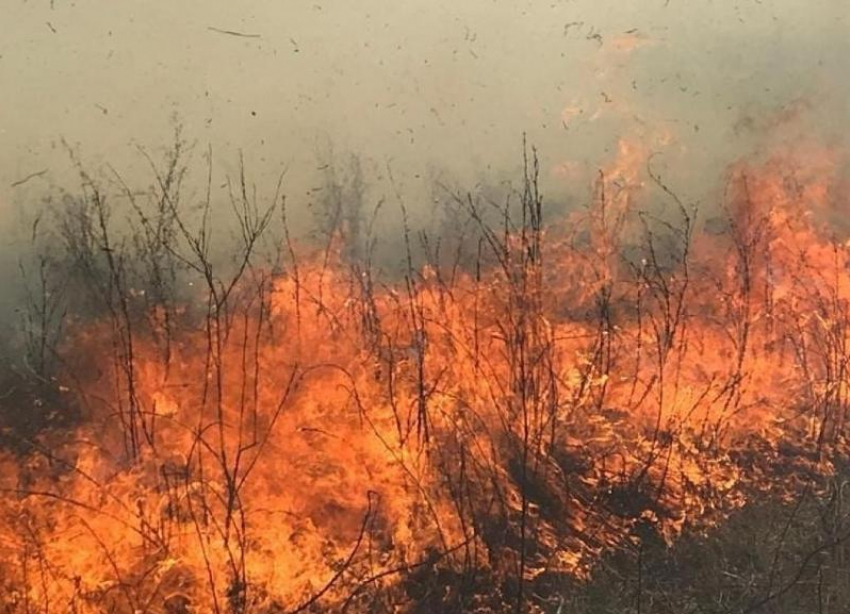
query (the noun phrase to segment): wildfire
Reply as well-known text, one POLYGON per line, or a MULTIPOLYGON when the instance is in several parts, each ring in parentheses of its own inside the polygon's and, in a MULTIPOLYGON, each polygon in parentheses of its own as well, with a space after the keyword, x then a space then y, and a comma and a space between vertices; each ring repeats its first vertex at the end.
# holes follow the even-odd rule
MULTIPOLYGON (((0 602, 8 612, 246 612, 355 611, 368 602, 403 607, 424 590, 421 573, 438 574, 445 588, 477 569, 492 590, 478 592, 474 599, 522 598, 526 587, 563 574, 586 577, 601 553, 639 540, 643 530, 656 531, 671 543, 686 528, 708 527, 764 490, 790 496, 815 472, 830 472, 836 451, 844 449, 848 402, 849 249, 827 231, 838 167, 830 156, 738 164, 731 169, 722 212, 711 231, 681 202, 677 220, 634 214, 634 195, 653 186, 643 173, 647 152, 623 141, 616 166, 599 176, 588 212, 543 226, 532 176, 520 197, 521 222, 503 231, 485 224, 471 203, 471 217, 479 221, 483 256, 448 271, 435 266, 426 276, 410 269, 399 281, 382 283, 367 269, 346 263, 335 248, 291 257, 282 275, 250 265, 232 286, 211 284, 196 310, 156 305, 141 322, 118 316, 75 321, 59 351, 64 360, 59 378, 85 419, 73 433, 45 433, 23 458, 0 458, 0 602)), ((654 177, 664 198, 679 199, 654 177)))

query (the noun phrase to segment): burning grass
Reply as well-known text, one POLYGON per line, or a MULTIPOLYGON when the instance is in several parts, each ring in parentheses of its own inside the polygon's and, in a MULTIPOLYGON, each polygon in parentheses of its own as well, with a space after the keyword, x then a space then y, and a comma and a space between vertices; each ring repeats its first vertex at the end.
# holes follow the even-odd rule
MULTIPOLYGON (((232 193, 238 240, 232 261, 220 266, 212 255, 209 197, 196 215, 181 201, 180 146, 156 174, 156 187, 143 197, 126 188, 134 230, 122 237, 111 222, 110 196, 84 171, 81 193, 66 202, 51 231, 62 245, 60 257, 42 257, 28 307, 29 363, 51 415, 77 408, 74 428, 5 429, 16 450, 1 458, 0 603, 10 613, 360 612, 754 611, 783 597, 795 611, 834 611, 847 603, 845 466, 848 400, 847 341, 850 250, 823 225, 834 197, 830 166, 804 167, 781 158, 732 168, 721 216, 706 226, 650 169, 648 180, 676 211, 676 220, 636 211, 644 161, 638 149, 623 146, 618 165, 599 174, 588 210, 544 224, 536 158, 527 160, 521 186, 502 209, 471 197, 453 197, 468 229, 451 255, 404 229, 406 259, 399 276, 380 276, 366 224, 357 226, 359 248, 350 249, 352 218, 337 210, 322 249, 295 244, 279 196, 263 209, 241 176, 232 193), (751 557, 725 530, 751 538, 751 557), (599 581, 619 588, 599 593, 599 581), (709 553, 712 568, 695 562, 709 553)), ((23 396, 4 398, 5 416, 23 412, 23 396)))

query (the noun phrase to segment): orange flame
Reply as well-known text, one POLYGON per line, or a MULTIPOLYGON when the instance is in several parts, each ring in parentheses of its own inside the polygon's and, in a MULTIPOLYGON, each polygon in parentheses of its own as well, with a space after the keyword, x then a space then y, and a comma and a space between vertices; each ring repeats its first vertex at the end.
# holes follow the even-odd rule
POLYGON ((714 523, 763 488, 790 493, 809 470, 830 471, 832 452, 844 446, 848 404, 849 246, 832 238, 826 226, 837 167, 828 155, 800 161, 779 157, 760 165, 740 163, 731 170, 721 232, 703 232, 687 209, 677 224, 633 215, 648 151, 622 141, 615 166, 600 175, 589 214, 542 229, 524 227, 502 241, 494 234, 494 255, 448 280, 436 270, 387 287, 365 284, 363 273, 352 275, 339 257, 306 259, 267 286, 246 283, 233 311, 176 332, 166 361, 156 335, 136 339, 132 356, 115 344, 115 331, 108 323, 80 324, 63 352, 75 362, 65 375, 88 419, 73 435, 38 443, 43 452, 25 462, 0 458, 0 485, 9 495, 1 505, 0 570, 17 603, 62 604, 76 611, 148 611, 184 601, 200 612, 252 607, 288 612, 320 602, 341 607, 379 586, 405 601, 404 582, 426 565, 458 570, 472 563, 498 578, 563 573, 588 575, 601 552, 634 538, 637 526, 652 526, 670 541, 684 529, 714 523), (768 477, 779 470, 788 472, 780 484, 768 477))

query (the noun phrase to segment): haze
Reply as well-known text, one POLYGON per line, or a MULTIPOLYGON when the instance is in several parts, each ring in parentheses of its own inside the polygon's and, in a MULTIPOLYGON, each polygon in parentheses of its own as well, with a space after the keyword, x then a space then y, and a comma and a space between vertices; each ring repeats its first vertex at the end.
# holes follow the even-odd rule
POLYGON ((204 147, 212 145, 224 173, 232 172, 241 150, 257 184, 272 184, 282 168, 289 168, 286 188, 293 208, 303 207, 317 166, 330 150, 361 155, 376 183, 389 167, 408 191, 426 190, 436 174, 469 183, 510 170, 520 162, 522 133, 540 148, 549 193, 569 193, 569 184, 611 157, 620 138, 628 137, 661 154, 661 163, 680 189, 696 200, 712 187, 726 163, 772 139, 779 122, 790 125, 779 137, 793 140, 804 134, 833 144, 842 141, 850 114, 845 64, 850 53, 847 0, 794 1, 574 0, 535 2, 484 0, 382 0, 287 2, 272 0, 238 3, 227 0, 134 1, 5 0, 0 10, 0 198, 4 244, 15 252, 15 211, 26 210, 52 186, 69 183, 69 162, 63 138, 94 166, 108 162, 130 176, 141 171, 135 144, 154 151, 168 144, 175 120, 184 124, 186 137, 204 147))

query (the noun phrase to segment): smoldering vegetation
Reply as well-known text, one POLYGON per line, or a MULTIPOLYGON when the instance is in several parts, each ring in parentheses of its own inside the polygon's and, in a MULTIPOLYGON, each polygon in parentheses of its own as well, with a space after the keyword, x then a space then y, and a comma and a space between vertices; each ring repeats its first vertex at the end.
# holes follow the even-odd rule
POLYGON ((329 165, 310 227, 291 228, 284 177, 263 194, 243 164, 229 182, 224 202, 211 199, 212 156, 187 145, 179 136, 164 157, 148 157, 150 180, 133 186, 112 168, 92 169, 72 158, 78 185, 52 193, 26 229, 31 251, 20 256, 20 332, 3 358, 0 415, 1 466, 0 603, 6 612, 226 613, 331 612, 841 612, 849 602, 846 417, 848 406, 848 249, 827 223, 841 197, 842 175, 831 166, 778 158, 730 168, 726 196, 708 218, 640 160, 655 203, 637 200, 631 157, 599 172, 582 210, 552 215, 539 186, 538 154, 527 146, 514 180, 468 192, 457 186, 436 186, 441 212, 432 228, 412 225, 400 193, 372 203, 364 196, 369 179, 355 161, 329 165), (391 231, 375 232, 385 209, 395 209, 391 231))

